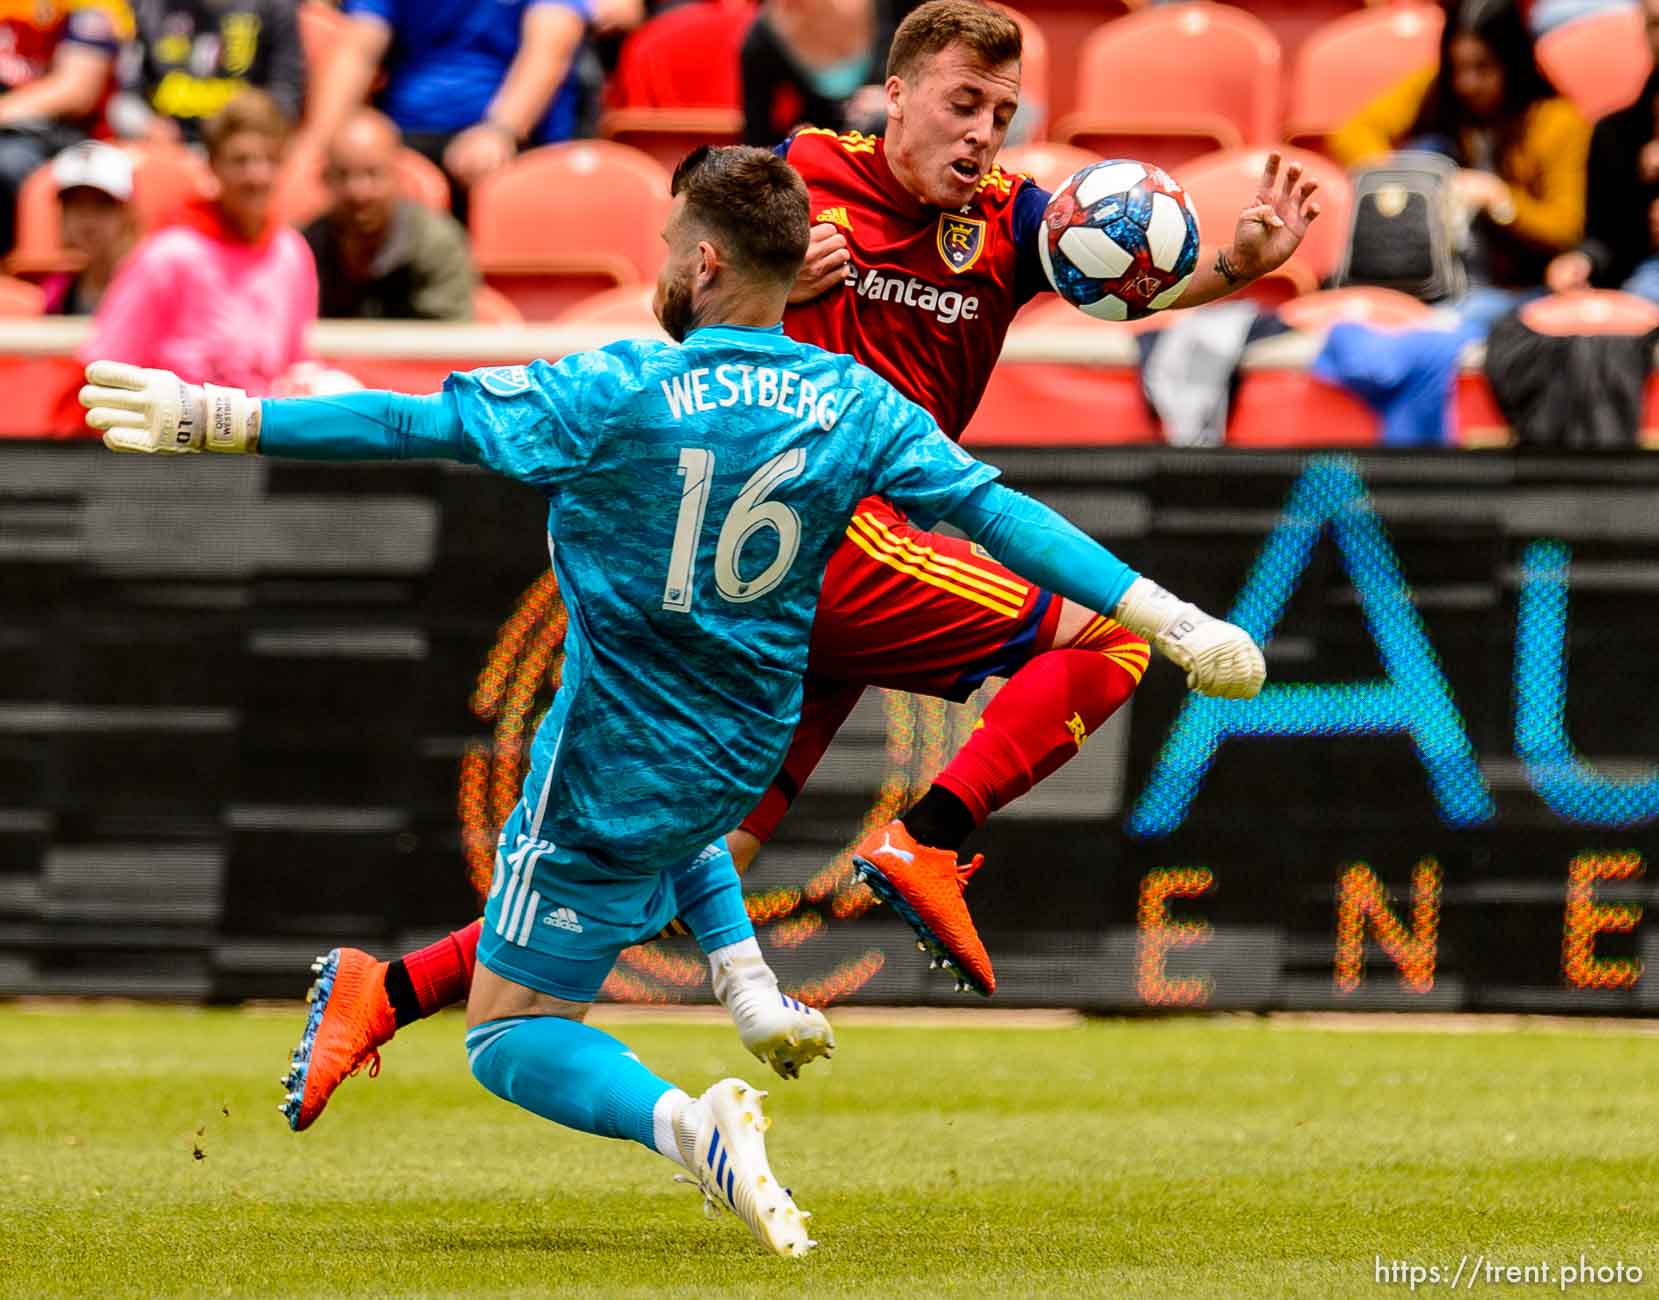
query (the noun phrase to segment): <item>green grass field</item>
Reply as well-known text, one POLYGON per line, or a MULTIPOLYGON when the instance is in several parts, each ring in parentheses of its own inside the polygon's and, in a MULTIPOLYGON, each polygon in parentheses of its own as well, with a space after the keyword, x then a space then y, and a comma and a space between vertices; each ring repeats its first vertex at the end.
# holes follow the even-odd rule
MULTIPOLYGON (((1646 1286, 1572 1289, 1570 1295, 1645 1293, 1659 1277, 1659 1038, 1626 1030, 1535 1025, 1500 1033, 1441 1033, 1230 1019, 1095 1023, 1061 1028, 910 1028, 846 1019, 830 1072, 772 1088, 772 1164, 814 1216, 820 1249, 804 1262, 763 1257, 736 1219, 704 1220, 695 1191, 673 1183, 669 1164, 635 1147, 558 1130, 487 1095, 466 1072, 457 1017, 409 1030, 387 1050, 381 1078, 352 1080, 312 1132, 292 1136, 276 1111, 277 1082, 300 1015, 99 1007, 0 1007, 0 1295, 414 1295, 1331 1296, 1407 1293, 1375 1280, 1376 1257, 1453 1267, 1464 1253, 1518 1266, 1579 1260, 1644 1269, 1646 1286)), ((695 1091, 725 1073, 760 1078, 728 1029, 712 1023, 629 1023, 612 1026, 651 1066, 695 1091)), ((1512 1287, 1482 1281, 1485 1292, 1559 1294, 1558 1284, 1512 1287)))

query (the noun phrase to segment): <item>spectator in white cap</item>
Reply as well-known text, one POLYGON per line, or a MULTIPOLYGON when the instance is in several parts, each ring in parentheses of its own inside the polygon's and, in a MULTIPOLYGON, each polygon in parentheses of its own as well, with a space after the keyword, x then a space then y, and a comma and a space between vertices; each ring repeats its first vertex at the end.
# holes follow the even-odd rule
POLYGON ((61 238, 64 247, 85 261, 78 271, 54 273, 42 283, 47 314, 93 314, 117 268, 136 240, 136 221, 133 207, 134 175, 132 159, 121 149, 101 142, 87 141, 72 146, 58 154, 51 165, 62 213, 61 238))

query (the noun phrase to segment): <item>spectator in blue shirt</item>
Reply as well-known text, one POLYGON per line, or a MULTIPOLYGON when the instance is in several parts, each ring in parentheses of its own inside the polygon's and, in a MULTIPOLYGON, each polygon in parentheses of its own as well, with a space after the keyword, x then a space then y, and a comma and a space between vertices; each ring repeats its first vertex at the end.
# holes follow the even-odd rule
POLYGON ((586 0, 347 0, 341 7, 350 21, 306 131, 308 147, 320 150, 352 110, 366 102, 378 70, 384 65, 387 78, 375 101, 400 128, 406 143, 439 164, 450 178, 456 214, 464 216, 467 191, 485 175, 511 160, 521 148, 568 139, 576 133, 583 95, 577 64, 591 13, 586 0))

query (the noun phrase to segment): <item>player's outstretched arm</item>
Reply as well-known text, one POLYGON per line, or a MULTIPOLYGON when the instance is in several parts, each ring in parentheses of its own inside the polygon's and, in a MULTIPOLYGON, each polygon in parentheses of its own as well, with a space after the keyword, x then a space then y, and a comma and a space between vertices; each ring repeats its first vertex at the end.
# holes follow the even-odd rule
POLYGON ((1257 696, 1265 680, 1265 664, 1260 650, 1242 629, 1207 615, 1136 572, 1049 507, 995 482, 977 488, 946 517, 1015 572, 1088 608, 1109 612, 1119 623, 1143 637, 1186 672, 1189 687, 1203 694, 1245 699, 1257 696))
POLYGON ((1303 176, 1300 164, 1292 162, 1281 169, 1281 155, 1270 151, 1258 190, 1251 204, 1240 214, 1231 244, 1218 247, 1205 245, 1200 249, 1198 265, 1183 295, 1173 304, 1175 308, 1189 308, 1219 299, 1284 264, 1298 248, 1311 222, 1318 216, 1317 181, 1303 176))
POLYGON ((118 362, 93 361, 79 395, 89 426, 103 432, 105 445, 114 451, 153 454, 177 454, 197 452, 253 453, 313 459, 394 459, 417 458, 471 459, 454 401, 445 393, 416 397, 370 390, 326 397, 259 400, 236 388, 186 383, 167 370, 146 369, 118 362))

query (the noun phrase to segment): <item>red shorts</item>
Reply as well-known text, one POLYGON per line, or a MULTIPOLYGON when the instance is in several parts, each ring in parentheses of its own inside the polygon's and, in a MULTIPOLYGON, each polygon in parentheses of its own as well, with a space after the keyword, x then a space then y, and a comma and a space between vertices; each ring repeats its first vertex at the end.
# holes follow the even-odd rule
POLYGON ((1051 648, 1063 600, 1021 579, 969 541, 920 531, 888 502, 869 497, 859 505, 843 541, 828 562, 813 629, 801 720, 779 776, 742 828, 767 841, 867 685, 962 701, 989 677, 1007 677, 1035 655, 1051 648))

